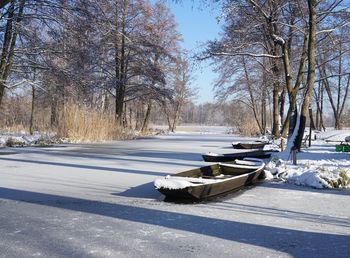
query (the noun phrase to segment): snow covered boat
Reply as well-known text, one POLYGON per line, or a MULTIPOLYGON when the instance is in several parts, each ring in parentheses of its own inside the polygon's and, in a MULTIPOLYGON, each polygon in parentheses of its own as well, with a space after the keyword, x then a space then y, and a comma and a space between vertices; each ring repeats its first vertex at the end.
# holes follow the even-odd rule
POLYGON ((220 154, 214 153, 211 152, 203 154, 202 155, 203 160, 207 162, 225 162, 232 161, 236 159, 242 159, 247 157, 252 158, 261 158, 259 159, 269 158, 276 151, 274 151, 273 151, 253 150, 255 151, 235 152, 237 153, 220 154))
POLYGON ((253 184, 262 174, 265 164, 262 160, 245 158, 244 160, 236 160, 230 163, 220 163, 208 166, 201 167, 196 169, 190 170, 173 175, 169 175, 164 178, 155 180, 154 184, 156 189, 168 198, 189 199, 199 200, 229 192, 236 190, 245 186, 253 184))
POLYGON ((233 148, 238 149, 263 149, 266 144, 268 144, 268 142, 261 142, 258 141, 254 142, 242 142, 244 143, 238 142, 240 143, 233 142, 232 144, 233 148))

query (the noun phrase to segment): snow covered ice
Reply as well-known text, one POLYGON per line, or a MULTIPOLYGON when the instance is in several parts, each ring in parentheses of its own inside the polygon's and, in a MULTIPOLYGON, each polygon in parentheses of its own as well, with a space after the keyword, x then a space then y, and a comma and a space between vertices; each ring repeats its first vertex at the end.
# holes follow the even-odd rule
MULTIPOLYGON (((153 181, 185 170, 205 165, 200 156, 206 152, 227 153, 235 151, 230 145, 232 141, 254 141, 254 138, 239 138, 235 135, 183 133, 131 141, 120 141, 101 144, 61 145, 51 148, 9 148, 0 150, 0 183, 0 257, 28 257, 32 256, 47 257, 348 257, 350 218, 350 194, 348 189, 337 190, 317 189, 279 182, 267 181, 249 189, 210 201, 191 204, 182 204, 163 202, 163 197, 154 188, 153 181), (4 155, 11 151, 17 154, 4 155)), ((322 165, 337 164, 330 146, 316 146, 304 155, 305 160, 311 160, 312 152, 320 148, 324 151, 322 165)), ((342 162, 349 158, 346 153, 339 154, 345 156, 342 162)))

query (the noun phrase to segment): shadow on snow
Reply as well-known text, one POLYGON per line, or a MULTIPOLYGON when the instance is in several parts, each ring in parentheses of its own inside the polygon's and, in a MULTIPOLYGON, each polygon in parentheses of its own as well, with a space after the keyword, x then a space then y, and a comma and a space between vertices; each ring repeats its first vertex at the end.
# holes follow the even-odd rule
MULTIPOLYGON (((136 207, 118 204, 80 199, 12 189, 4 188, 0 188, 0 198, 10 200, 18 201, 51 207, 81 212, 134 222, 165 227, 171 229, 179 230, 241 243, 272 249, 292 255, 294 257, 314 257, 316 252, 324 257, 346 257, 348 254, 349 235, 339 235, 331 233, 322 233, 282 228, 271 226, 253 224, 199 216, 197 215, 183 214, 146 208, 136 207)), ((304 216, 307 214, 299 214, 299 216, 304 216)))

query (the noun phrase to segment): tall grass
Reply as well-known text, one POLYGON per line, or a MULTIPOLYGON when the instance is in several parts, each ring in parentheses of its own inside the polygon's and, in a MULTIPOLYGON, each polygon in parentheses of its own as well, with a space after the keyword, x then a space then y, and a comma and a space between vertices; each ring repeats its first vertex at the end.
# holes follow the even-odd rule
POLYGON ((58 137, 64 138, 68 138, 71 140, 81 142, 95 142, 107 140, 121 139, 130 138, 132 134, 130 131, 126 131, 120 126, 116 125, 114 117, 103 113, 99 110, 71 103, 64 106, 59 113, 59 121, 57 133, 58 137))
POLYGON ((248 117, 248 118, 242 120, 239 125, 238 128, 241 134, 245 136, 250 136, 259 135, 260 133, 259 127, 258 126, 256 122, 253 118, 248 117))

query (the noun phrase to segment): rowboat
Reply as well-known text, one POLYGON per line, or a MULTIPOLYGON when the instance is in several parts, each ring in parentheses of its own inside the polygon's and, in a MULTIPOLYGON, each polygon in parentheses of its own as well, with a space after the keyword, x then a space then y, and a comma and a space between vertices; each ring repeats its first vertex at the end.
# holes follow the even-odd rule
POLYGON ((238 149, 263 149, 266 144, 268 144, 268 142, 242 142, 244 143, 238 142, 240 143, 233 142, 232 144, 233 148, 238 149))
POLYGON ((203 160, 207 162, 225 162, 232 161, 236 159, 242 159, 247 157, 252 158, 257 158, 261 159, 270 158, 271 156, 275 151, 254 150, 252 151, 239 152, 233 153, 223 154, 219 154, 210 152, 203 154, 202 155, 203 160))
POLYGON ((219 163, 190 170, 173 175, 169 175, 164 178, 155 180, 154 185, 156 189, 168 198, 175 199, 188 199, 199 200, 237 190, 245 186, 250 185, 257 181, 262 174, 265 164, 262 160, 245 158, 244 160, 236 160, 230 163, 219 163))

